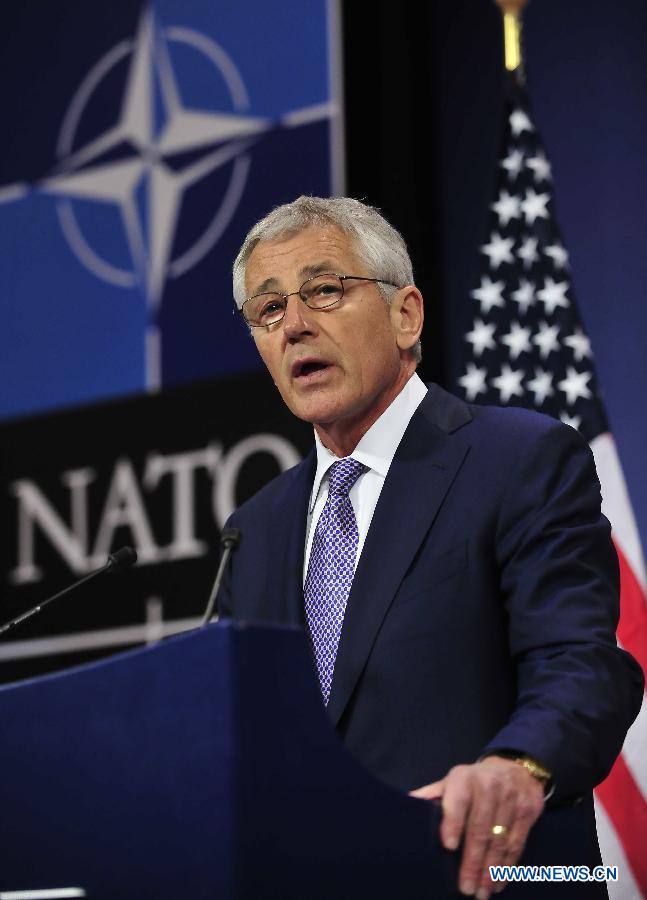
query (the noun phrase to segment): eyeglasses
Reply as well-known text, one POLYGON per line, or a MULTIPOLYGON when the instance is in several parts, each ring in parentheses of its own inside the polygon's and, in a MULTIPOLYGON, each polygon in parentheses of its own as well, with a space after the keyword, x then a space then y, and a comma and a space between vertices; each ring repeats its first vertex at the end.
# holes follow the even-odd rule
POLYGON ((344 281, 354 280, 385 284, 398 288, 394 283, 383 279, 361 276, 341 275, 330 273, 323 273, 307 279, 297 291, 291 293, 269 292, 260 293, 249 298, 243 304, 241 310, 247 324, 252 328, 268 327, 281 321, 285 315, 289 297, 297 295, 310 309, 319 310, 329 308, 340 302, 344 295, 344 281))

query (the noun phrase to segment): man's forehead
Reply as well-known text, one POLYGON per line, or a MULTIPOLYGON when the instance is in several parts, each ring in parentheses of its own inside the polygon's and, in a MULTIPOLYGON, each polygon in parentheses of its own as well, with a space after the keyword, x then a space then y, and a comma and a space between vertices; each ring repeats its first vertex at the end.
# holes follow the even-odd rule
POLYGON ((285 286, 286 279, 291 282, 294 278, 304 279, 323 272, 335 272, 341 274, 351 274, 341 270, 355 262, 355 256, 352 237, 333 225, 324 227, 311 227, 295 234, 291 234, 280 238, 260 241, 255 247, 250 255, 246 269, 246 283, 248 288, 257 291, 285 286))

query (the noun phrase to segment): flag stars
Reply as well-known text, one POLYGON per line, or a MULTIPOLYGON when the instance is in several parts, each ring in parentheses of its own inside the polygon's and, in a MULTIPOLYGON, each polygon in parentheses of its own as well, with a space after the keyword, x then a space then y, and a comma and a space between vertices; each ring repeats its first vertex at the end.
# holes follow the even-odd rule
POLYGON ((552 396, 555 392, 552 386, 553 374, 540 367, 535 367, 535 377, 527 382, 527 388, 535 394, 535 404, 538 406, 542 405, 548 397, 552 396))
POLYGON ((584 334, 580 328, 577 328, 573 334, 564 338, 564 344, 572 349, 575 361, 580 362, 585 358, 592 358, 591 345, 588 336, 584 334))
POLYGON ((467 399, 471 402, 476 399, 479 394, 487 392, 486 383, 486 378, 487 370, 484 368, 480 368, 471 362, 467 362, 467 373, 459 379, 459 383, 465 391, 467 399))
POLYGON ((488 314, 493 307, 504 307, 504 301, 502 296, 502 292, 504 288, 504 281, 492 282, 488 276, 482 276, 480 287, 471 292, 471 296, 479 301, 481 305, 481 313, 488 314))
POLYGON ((518 176, 523 166, 524 153, 517 148, 509 150, 508 156, 503 159, 500 164, 507 172, 511 180, 515 180, 518 176))
POLYGON ((538 242, 537 238, 529 236, 522 243, 517 252, 518 257, 522 260, 525 268, 529 269, 533 264, 539 260, 539 256, 537 252, 538 242))
POLYGON ((588 387, 588 382, 592 376, 592 372, 585 372, 579 373, 574 367, 568 366, 566 372, 566 378, 559 382, 557 386, 566 396, 566 401, 569 406, 573 406, 578 398, 589 399, 593 395, 588 387))
POLYGON ((512 249, 514 242, 514 238, 504 238, 495 231, 491 236, 489 243, 481 247, 481 251, 489 257, 491 267, 496 270, 503 262, 512 263, 514 260, 512 253, 512 249))
POLYGON ((568 425, 577 430, 579 430, 582 424, 582 420, 580 416, 570 416, 567 412, 563 411, 560 414, 560 419, 564 424, 568 425))
POLYGON ((519 282, 519 287, 511 293, 512 299, 518 304, 520 314, 525 315, 529 307, 535 303, 535 288, 533 283, 522 277, 519 282))
POLYGON ((560 269, 564 269, 568 267, 568 263, 569 257, 567 252, 561 243, 555 241, 555 243, 544 248, 543 251, 545 255, 552 259, 555 268, 560 269))
POLYGON ((559 327, 555 325, 550 326, 545 322, 539 322, 539 332, 533 336, 533 343, 539 347, 540 357, 545 360, 551 353, 559 351, 559 344, 557 338, 559 331, 559 327))
POLYGON ((501 338, 501 342, 507 346, 512 360, 517 359, 522 352, 532 352, 532 347, 530 341, 530 336, 531 332, 530 328, 523 327, 517 322, 512 322, 510 332, 501 338))
POLYGON ((548 219, 548 213, 546 206, 550 198, 548 193, 537 194, 532 188, 527 188, 525 198, 520 205, 525 217, 526 224, 533 225, 537 218, 548 219))
POLYGON ((546 315, 552 315, 557 307, 568 308, 569 302, 565 295, 569 287, 568 281, 556 282, 550 277, 546 277, 543 288, 537 292, 537 298, 544 304, 546 315))
POLYGON ((500 375, 492 379, 492 385, 499 391, 501 403, 506 403, 510 400, 512 396, 523 396, 524 392, 521 384, 524 374, 524 370, 513 370, 506 362, 502 365, 500 375))
POLYGON ((510 115, 509 120, 512 132, 515 137, 518 137, 524 131, 533 132, 534 128, 527 114, 520 108, 516 108, 510 115))
POLYGON ((551 166, 543 153, 539 153, 534 157, 528 159, 525 164, 528 168, 532 170, 534 178, 536 182, 549 181, 552 179, 551 166))
POLYGON ((520 218, 520 198, 514 195, 510 195, 507 191, 502 190, 496 203, 491 204, 491 208, 495 211, 498 217, 499 223, 502 227, 506 227, 512 218, 520 218))
POLYGON ((495 324, 491 323, 486 323, 477 318, 474 323, 473 330, 467 334, 465 339, 471 343, 473 348, 473 352, 476 357, 480 357, 485 349, 496 349, 496 344, 494 340, 494 334, 496 330, 495 324))

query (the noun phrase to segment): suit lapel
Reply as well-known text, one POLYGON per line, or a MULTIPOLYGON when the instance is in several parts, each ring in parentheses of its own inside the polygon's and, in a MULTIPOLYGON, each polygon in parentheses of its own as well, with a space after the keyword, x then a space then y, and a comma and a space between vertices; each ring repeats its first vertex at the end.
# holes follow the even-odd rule
POLYGON ((338 722, 366 663, 379 629, 405 574, 411 565, 422 542, 428 532, 469 448, 469 442, 463 434, 447 434, 472 418, 465 404, 433 386, 410 423, 395 455, 379 499, 356 572, 348 602, 335 667, 328 712, 334 724, 338 722))
POLYGON ((270 563, 270 577, 264 586, 262 602, 263 618, 287 624, 303 624, 303 592, 302 588, 305 536, 308 507, 316 465, 316 455, 314 447, 303 462, 294 469, 294 478, 288 479, 273 504, 270 543, 277 551, 270 563))

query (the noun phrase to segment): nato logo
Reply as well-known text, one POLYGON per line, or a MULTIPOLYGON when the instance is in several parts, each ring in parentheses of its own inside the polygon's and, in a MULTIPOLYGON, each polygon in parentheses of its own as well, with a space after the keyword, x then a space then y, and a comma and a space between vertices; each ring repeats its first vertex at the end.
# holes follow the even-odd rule
MULTIPOLYGON (((39 69, 39 58, 33 58, 30 76, 55 128, 35 130, 40 111, 32 106, 12 107, 14 132, 30 138, 14 140, 0 172, 0 261, 6 326, 0 339, 5 371, 0 396, 0 416, 24 414, 249 370, 259 366, 254 346, 234 311, 230 282, 231 263, 247 228, 272 207, 301 193, 339 192, 338 102, 333 61, 336 30, 326 3, 309 0, 301 5, 299 18, 250 0, 224 10, 209 2, 164 2, 137 9, 123 1, 102 14, 123 19, 122 36, 102 35, 102 21, 78 23, 78 4, 63 4, 71 53, 67 66, 53 73, 39 69)), ((29 54, 35 23, 4 40, 3 54, 29 54)))

